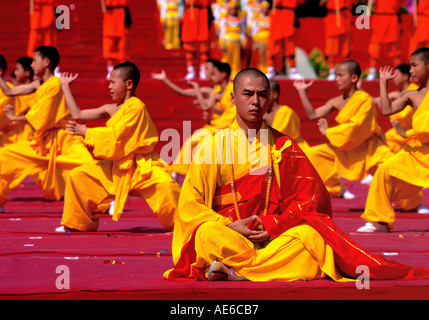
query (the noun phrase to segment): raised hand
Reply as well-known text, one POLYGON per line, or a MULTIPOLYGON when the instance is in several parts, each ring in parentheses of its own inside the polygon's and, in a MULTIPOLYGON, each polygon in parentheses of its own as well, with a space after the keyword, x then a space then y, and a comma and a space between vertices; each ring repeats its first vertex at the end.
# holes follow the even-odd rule
POLYGON ((166 72, 163 70, 159 73, 153 73, 151 74, 152 78, 163 81, 164 80, 167 78, 166 72))
POLYGON ((294 87, 298 90, 296 91, 304 91, 313 85, 313 81, 308 82, 310 83, 305 83, 305 81, 303 80, 297 80, 293 82, 294 87))
POLYGON ((397 76, 397 73, 393 67, 387 66, 383 66, 385 67, 380 68, 379 72, 379 76, 380 80, 387 81, 389 81, 393 79, 397 76))
POLYGON ((70 85, 78 78, 79 74, 77 72, 75 75, 64 72, 65 73, 62 73, 60 77, 60 81, 62 85, 70 85))

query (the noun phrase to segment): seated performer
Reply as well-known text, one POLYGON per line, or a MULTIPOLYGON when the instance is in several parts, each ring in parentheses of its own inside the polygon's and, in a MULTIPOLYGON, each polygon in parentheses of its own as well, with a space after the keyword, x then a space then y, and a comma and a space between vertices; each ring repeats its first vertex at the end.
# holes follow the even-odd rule
POLYGON ((331 195, 335 197, 353 198, 354 196, 344 190, 340 177, 350 180, 361 180, 369 174, 373 174, 378 165, 392 155, 386 144, 383 132, 377 121, 377 111, 370 95, 363 91, 358 89, 357 84, 360 78, 361 70, 358 62, 347 60, 340 63, 337 67, 336 82, 342 94, 328 101, 321 107, 314 109, 306 94, 306 90, 311 86, 313 82, 307 84, 302 81, 293 82, 297 89, 307 115, 312 120, 317 119, 320 131, 328 139, 328 143, 316 146, 306 150, 306 154, 317 170, 331 195), (334 112, 339 112, 335 119, 338 125, 329 128, 325 117, 334 112))
POLYGON ((270 104, 266 113, 264 117, 265 122, 270 126, 280 132, 288 136, 293 139, 304 152, 307 149, 311 147, 300 135, 300 129, 301 125, 300 118, 293 109, 285 105, 281 105, 279 100, 280 98, 280 86, 278 82, 270 79, 270 89, 271 95, 270 104))
POLYGON ((107 104, 95 109, 80 110, 74 99, 69 85, 77 79, 77 75, 73 76, 65 74, 61 78, 64 94, 73 119, 86 121, 104 119, 109 118, 105 127, 88 128, 84 125, 71 121, 66 128, 74 135, 83 136, 85 144, 92 149, 94 155, 99 161, 76 168, 71 173, 65 190, 63 217, 61 222, 62 226, 56 229, 57 232, 64 232, 69 230, 94 231, 98 229, 99 219, 93 212, 103 212, 110 208, 111 201, 115 200, 115 206, 113 212, 113 219, 117 222, 129 193, 141 196, 158 216, 160 222, 167 230, 172 230, 177 209, 178 198, 180 191, 179 185, 174 181, 157 153, 153 151, 158 139, 157 130, 149 115, 144 103, 135 96, 135 91, 140 79, 140 73, 136 65, 127 61, 114 67, 110 75, 110 83, 109 88, 113 99, 120 103, 107 104))
POLYGON ((303 152, 290 138, 267 126, 263 120, 270 98, 269 81, 263 73, 256 69, 245 69, 235 77, 232 97, 237 109, 237 118, 230 128, 221 131, 198 147, 212 154, 203 162, 193 162, 183 185, 179 202, 179 211, 174 230, 172 249, 174 267, 164 274, 165 279, 224 280, 279 281, 311 280, 329 277, 336 281, 349 281, 348 277, 357 278, 356 267, 363 264, 370 269, 370 279, 396 279, 429 278, 429 268, 408 267, 379 256, 370 256, 334 224, 331 218, 331 204, 329 195, 317 173, 303 152))
POLYGON ((395 213, 392 202, 401 208, 407 210, 417 209, 419 213, 428 213, 427 209, 422 205, 422 187, 429 187, 429 109, 429 48, 422 48, 415 51, 410 57, 411 73, 412 78, 415 83, 420 83, 420 89, 405 92, 400 98, 390 103, 387 91, 388 82, 398 75, 392 72, 392 68, 387 67, 380 69, 380 88, 381 110, 384 115, 390 115, 400 112, 409 105, 414 111, 412 122, 412 129, 406 132, 407 143, 401 151, 381 165, 376 172, 370 187, 365 209, 362 218, 368 222, 357 231, 364 232, 386 232, 393 229, 395 221, 395 213))
POLYGON ((7 200, 7 196, 11 190, 19 186, 26 177, 31 177, 42 190, 46 199, 53 200, 58 200, 64 195, 65 182, 71 170, 78 166, 94 161, 93 157, 84 144, 81 137, 71 136, 65 128, 70 113, 66 105, 59 78, 54 75, 54 71, 60 60, 60 55, 56 48, 48 46, 43 46, 36 49, 33 58, 32 67, 35 75, 41 79, 11 88, 0 77, 0 87, 6 95, 11 96, 27 95, 35 92, 35 103, 25 115, 15 117, 15 121, 25 121, 29 123, 34 131, 33 139, 17 142, 0 149, 0 199, 0 210, 7 200))

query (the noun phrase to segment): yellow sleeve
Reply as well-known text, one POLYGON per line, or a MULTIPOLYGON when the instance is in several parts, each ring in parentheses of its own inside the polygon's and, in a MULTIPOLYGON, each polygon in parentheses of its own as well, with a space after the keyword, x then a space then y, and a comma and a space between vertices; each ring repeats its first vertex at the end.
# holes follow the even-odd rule
POLYGON ((93 147, 93 152, 95 157, 103 159, 117 160, 126 157, 138 149, 144 149, 145 153, 151 152, 158 141, 157 132, 143 104, 136 103, 124 105, 120 108, 124 108, 123 112, 114 119, 118 120, 106 127, 88 128, 85 137, 85 144, 89 146, 93 147))
POLYGON ((300 120, 298 116, 291 108, 287 107, 283 107, 278 110, 275 116, 272 126, 273 128, 295 140, 297 140, 300 136, 300 120))
MULTIPOLYGON (((416 137, 420 142, 425 143, 429 143, 429 112, 425 111, 413 119, 412 126, 416 137)), ((408 132, 407 130, 407 134, 408 136, 408 132)))
POLYGON ((69 115, 69 111, 65 103, 64 97, 59 79, 56 77, 52 77, 41 86, 38 90, 42 90, 42 93, 37 93, 37 100, 35 105, 30 109, 26 115, 26 118, 35 131, 36 136, 40 136, 45 131, 55 127, 56 124, 69 115))
POLYGON ((361 104, 356 110, 349 120, 336 126, 327 129, 326 136, 330 143, 341 150, 351 150, 359 146, 374 134, 375 127, 376 112, 371 99, 366 99, 359 103, 361 104))

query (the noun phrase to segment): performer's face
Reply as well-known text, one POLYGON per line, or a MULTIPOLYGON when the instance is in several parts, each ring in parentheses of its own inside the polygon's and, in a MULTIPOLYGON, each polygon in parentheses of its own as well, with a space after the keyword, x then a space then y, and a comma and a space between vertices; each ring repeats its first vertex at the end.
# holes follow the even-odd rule
POLYGON ((348 88, 352 85, 354 81, 356 82, 359 80, 356 75, 352 75, 345 65, 339 64, 336 69, 336 82, 339 89, 340 90, 344 90, 348 88))
POLYGON ((410 67, 411 65, 410 72, 413 83, 420 83, 429 77, 429 63, 427 66, 424 62, 421 57, 421 55, 415 55, 410 57, 410 67))
POLYGON ((43 76, 44 73, 46 68, 49 66, 50 61, 49 59, 42 56, 39 52, 35 52, 33 57, 33 61, 31 65, 35 75, 38 76, 43 76))
POLYGON ((233 103, 236 105, 237 112, 237 116, 248 122, 258 122, 262 121, 263 117, 267 110, 270 100, 270 88, 265 78, 260 77, 244 76, 240 80, 239 85, 231 95, 233 103))
POLYGON ((113 70, 110 75, 110 80, 109 89, 113 100, 118 101, 122 101, 125 97, 127 92, 127 88, 125 83, 123 80, 120 76, 120 71, 118 70, 113 70))

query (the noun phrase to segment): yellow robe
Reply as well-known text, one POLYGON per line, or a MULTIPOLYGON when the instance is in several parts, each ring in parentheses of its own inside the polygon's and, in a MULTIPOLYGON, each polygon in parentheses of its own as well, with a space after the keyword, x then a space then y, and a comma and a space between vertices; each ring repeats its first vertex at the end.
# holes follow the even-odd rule
POLYGON ((158 216, 162 225, 168 229, 173 229, 180 189, 178 184, 173 180, 159 156, 153 149, 158 141, 157 131, 143 102, 135 97, 131 97, 121 107, 107 122, 105 127, 88 128, 85 138, 85 143, 93 149, 94 156, 101 160, 74 169, 70 175, 66 189, 62 224, 69 228, 84 231, 97 231, 99 218, 92 212, 102 212, 108 209, 111 201, 115 200, 114 220, 118 220, 129 193, 142 196, 158 216))
POLYGON ((393 157, 387 161, 378 168, 371 184, 364 212, 362 218, 368 221, 388 223, 389 228, 392 229, 395 221, 395 213, 391 202, 394 202, 403 209, 410 210, 415 208, 422 203, 422 187, 429 187, 429 93, 428 93, 414 114, 412 122, 412 129, 407 132, 409 139, 414 142, 406 145, 393 157))
POLYGON ((46 199, 58 200, 64 195, 65 182, 71 170, 77 166, 93 161, 93 157, 87 149, 81 137, 69 135, 68 131, 64 129, 69 112, 65 102, 59 78, 53 76, 41 85, 35 94, 36 104, 26 113, 26 118, 34 131, 34 138, 30 140, 17 142, 0 149, 0 195, 0 206, 6 202, 8 193, 19 185, 27 176, 31 177, 44 192, 46 199))
MULTIPOLYGON (((171 166, 174 171, 180 174, 186 175, 192 160, 193 149, 200 143, 202 137, 208 138, 214 135, 217 130, 226 128, 234 121, 236 114, 236 109, 231 100, 231 93, 233 89, 233 84, 231 81, 225 89, 221 99, 216 105, 220 107, 224 110, 221 115, 213 114, 210 123, 205 125, 185 140, 183 145, 179 153, 171 166)), ((221 87, 218 86, 213 89, 211 96, 215 95, 221 91, 221 87)))
MULTIPOLYGON (((15 115, 20 116, 26 114, 31 107, 36 104, 35 93, 28 95, 19 96, 13 97, 9 97, 5 96, 0 93, 0 147, 4 147, 8 144, 15 143, 21 140, 28 140, 32 138, 33 130, 28 122, 16 121, 11 122, 4 113, 4 109, 6 105, 10 104, 14 106, 15 115)), ((7 84, 11 87, 13 85, 7 84)))
MULTIPOLYGON (((390 116, 390 120, 397 120, 400 124, 406 131, 412 129, 412 119, 414 111, 411 106, 408 106, 400 112, 396 114, 390 116)), ((397 134, 395 129, 392 128, 387 131, 385 135, 386 137, 386 141, 391 150, 396 154, 403 146, 403 145, 407 143, 407 139, 405 139, 397 134)), ((417 84, 412 83, 407 87, 406 91, 415 90, 419 88, 417 84)))
POLYGON ((300 136, 300 130, 301 124, 300 120, 298 116, 294 111, 294 110, 287 106, 283 106, 278 109, 272 122, 271 127, 288 136, 297 142, 298 146, 305 152, 310 147, 306 141, 300 136))
MULTIPOLYGON (((231 218, 222 216, 213 210, 214 205, 233 203, 232 195, 217 196, 216 192, 218 188, 230 183, 231 178, 229 165, 227 159, 229 140, 228 130, 222 130, 211 139, 200 144, 197 149, 199 153, 204 150, 205 162, 197 163, 195 157, 183 184, 179 202, 179 214, 175 225, 172 248, 173 263, 178 263, 183 247, 190 239, 194 231, 198 228, 195 237, 196 260, 193 267, 206 269, 216 259, 224 263, 249 280, 256 281, 281 281, 310 280, 322 278, 328 275, 336 281, 347 281, 339 273, 335 266, 333 250, 313 228, 307 224, 303 223, 286 231, 267 244, 266 248, 260 249, 241 235, 226 226, 232 222, 231 218)), ((250 144, 235 120, 231 127, 234 141, 234 165, 235 179, 250 174, 265 174, 267 161, 268 143, 275 151, 275 144, 270 129, 266 140, 259 133, 250 144)), ((164 278, 169 279, 173 269, 164 273, 164 278)), ((278 175, 278 165, 274 164, 274 172, 278 175)), ((283 148, 287 148, 291 146, 289 141, 283 148)), ((281 186, 281 179, 276 179, 277 183, 281 186)), ((262 129, 268 129, 264 123, 262 129)))
POLYGON ((312 147, 305 152, 319 173, 329 192, 334 196, 340 197, 344 189, 339 177, 351 180, 361 180, 369 173, 373 173, 378 165, 393 155, 386 143, 384 135, 377 121, 377 113, 372 99, 365 91, 356 91, 335 119, 338 125, 327 129, 326 136, 329 143, 312 147))

